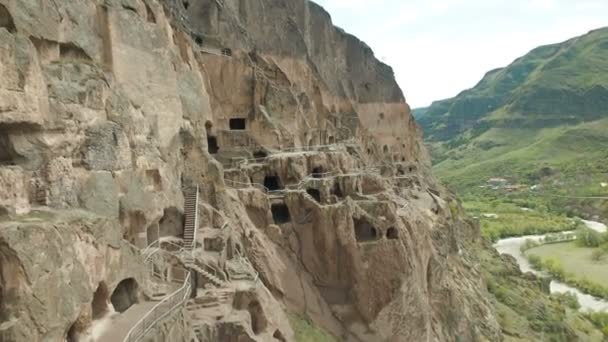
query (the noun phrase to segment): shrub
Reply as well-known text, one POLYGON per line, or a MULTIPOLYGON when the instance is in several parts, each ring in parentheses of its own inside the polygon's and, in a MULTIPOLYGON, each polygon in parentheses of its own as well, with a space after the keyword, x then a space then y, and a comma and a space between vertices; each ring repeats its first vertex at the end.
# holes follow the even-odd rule
POLYGON ((565 292, 567 293, 560 293, 552 294, 551 296, 556 299, 556 300, 562 304, 575 310, 577 310, 580 308, 580 304, 577 297, 574 293, 570 292, 565 292))
POLYGON ((596 231, 592 229, 586 228, 580 228, 577 234, 577 242, 582 246, 595 248, 603 244, 606 240, 605 235, 596 231))

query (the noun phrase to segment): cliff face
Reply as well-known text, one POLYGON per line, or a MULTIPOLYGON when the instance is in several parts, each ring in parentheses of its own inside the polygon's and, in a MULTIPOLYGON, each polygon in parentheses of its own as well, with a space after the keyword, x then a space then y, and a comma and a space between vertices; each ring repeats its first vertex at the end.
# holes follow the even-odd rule
POLYGON ((477 269, 468 264, 468 247, 480 237, 474 226, 462 220, 455 199, 434 181, 419 132, 389 67, 376 60, 367 45, 333 26, 328 14, 319 6, 304 0, 221 1, 83 0, 69 2, 0 0, 0 283, 0 337, 6 341, 118 340, 131 308, 143 311, 190 278, 192 290, 183 310, 150 332, 159 341, 170 334, 174 340, 241 341, 295 340, 287 316, 304 315, 341 341, 499 340, 501 335, 477 269), (183 227, 191 207, 183 198, 195 184, 199 186, 198 218, 193 261, 183 256, 190 233, 183 227), (114 331, 103 330, 106 319, 116 320, 114 331), (57 314, 43 308, 60 308, 57 314))

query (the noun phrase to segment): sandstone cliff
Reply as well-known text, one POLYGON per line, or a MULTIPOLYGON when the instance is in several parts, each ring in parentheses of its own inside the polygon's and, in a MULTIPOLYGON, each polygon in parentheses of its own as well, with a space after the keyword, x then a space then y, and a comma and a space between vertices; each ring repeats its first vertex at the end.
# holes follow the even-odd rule
POLYGON ((501 335, 478 270, 468 262, 468 246, 480 237, 474 225, 462 220, 455 198, 434 181, 418 128, 389 67, 376 60, 369 46, 333 26, 329 15, 319 6, 305 0, 222 1, 88 0, 67 1, 0 0, 0 265, 0 340, 7 341, 119 340, 129 313, 142 315, 177 288, 188 288, 187 301, 146 335, 156 341, 295 341, 288 317, 303 315, 341 341, 501 340, 501 335), (194 237, 193 259, 185 255, 194 237), (192 203, 197 203, 196 220, 191 220, 192 203), (187 199, 197 188, 198 203, 187 199), (188 221, 197 226, 192 238, 188 221))

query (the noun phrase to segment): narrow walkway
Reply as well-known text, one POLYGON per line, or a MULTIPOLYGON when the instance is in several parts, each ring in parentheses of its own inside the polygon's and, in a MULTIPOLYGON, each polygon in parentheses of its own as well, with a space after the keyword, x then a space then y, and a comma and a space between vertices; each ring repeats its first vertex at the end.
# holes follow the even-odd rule
POLYGON ((96 341, 103 342, 114 342, 123 341, 132 327, 148 312, 159 302, 150 301, 148 302, 141 302, 132 306, 126 311, 122 313, 117 313, 111 318, 110 324, 96 341))

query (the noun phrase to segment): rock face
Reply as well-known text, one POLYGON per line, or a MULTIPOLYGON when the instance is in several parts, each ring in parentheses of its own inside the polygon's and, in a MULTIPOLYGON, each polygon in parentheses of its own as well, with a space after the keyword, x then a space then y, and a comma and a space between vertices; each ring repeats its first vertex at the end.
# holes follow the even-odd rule
MULTIPOLYGON (((82 341, 104 335, 98 328, 106 315, 162 298, 189 279, 192 289, 183 312, 153 328, 150 338, 210 341, 295 341, 288 319, 289 315, 305 316, 341 341, 501 340, 501 335, 478 270, 467 262, 467 247, 480 236, 473 225, 462 220, 454 197, 434 181, 417 126, 389 67, 376 60, 368 46, 333 26, 329 16, 320 6, 305 0, 218 1, 82 0, 68 2, 0 0, 0 261, 0 336, 3 341, 82 341), (199 185, 198 217, 192 261, 186 257, 190 208, 182 190, 199 185)), ((111 316, 120 321, 126 313, 111 316)))

